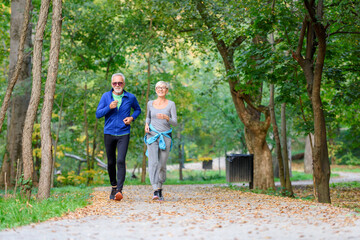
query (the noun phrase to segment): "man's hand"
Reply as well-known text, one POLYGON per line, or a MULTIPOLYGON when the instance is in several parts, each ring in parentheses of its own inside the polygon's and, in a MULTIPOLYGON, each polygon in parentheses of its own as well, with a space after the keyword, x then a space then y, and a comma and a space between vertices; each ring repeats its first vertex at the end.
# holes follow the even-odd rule
POLYGON ((130 125, 131 123, 134 119, 133 117, 126 117, 123 121, 126 125, 130 125))
POLYGON ((113 109, 117 107, 118 101, 115 101, 111 102, 109 106, 111 108, 109 109, 113 109))

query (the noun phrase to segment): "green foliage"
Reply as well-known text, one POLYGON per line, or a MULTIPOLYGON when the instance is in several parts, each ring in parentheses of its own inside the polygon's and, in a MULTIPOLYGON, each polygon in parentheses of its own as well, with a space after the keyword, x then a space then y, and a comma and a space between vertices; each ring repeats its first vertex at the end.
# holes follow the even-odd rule
POLYGON ((336 161, 338 164, 355 165, 360 165, 360 158, 356 157, 352 152, 346 152, 344 155, 336 159, 336 161))
POLYGON ((96 170, 92 169, 88 170, 87 169, 83 169, 80 174, 80 175, 75 174, 74 170, 69 172, 58 175, 56 179, 58 185, 61 186, 85 186, 87 183, 88 178, 93 180, 88 184, 94 186, 99 185, 103 185, 108 178, 107 172, 103 170, 96 170))
POLYGON ((329 151, 331 155, 332 159, 332 161, 338 164, 355 165, 360 165, 360 143, 357 138, 354 138, 354 129, 352 128, 350 129, 340 129, 340 130, 333 133, 337 135, 334 138, 334 144, 329 145, 329 151))
POLYGON ((33 186, 33 183, 31 179, 24 179, 23 173, 19 179, 19 183, 21 187, 22 185, 23 190, 31 190, 33 186))
POLYGON ((32 223, 36 223, 44 221, 54 217, 59 217, 70 211, 74 211, 75 209, 83 207, 89 204, 90 193, 92 192, 92 188, 82 188, 66 187, 64 188, 55 188, 52 190, 50 198, 42 201, 38 201, 33 197, 29 200, 18 194, 14 197, 9 197, 5 198, 2 191, 0 198, 0 230, 8 228, 12 228, 32 223))

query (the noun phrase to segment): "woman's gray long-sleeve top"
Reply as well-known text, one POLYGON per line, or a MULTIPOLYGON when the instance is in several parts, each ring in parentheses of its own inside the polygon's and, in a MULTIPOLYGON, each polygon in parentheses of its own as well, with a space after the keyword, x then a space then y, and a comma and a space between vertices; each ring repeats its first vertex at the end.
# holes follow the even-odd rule
POLYGON ((156 130, 160 132, 164 132, 170 130, 172 124, 172 126, 176 126, 177 124, 177 119, 176 106, 174 102, 168 99, 168 103, 166 107, 162 109, 158 109, 154 107, 153 106, 153 100, 152 100, 148 102, 147 107, 146 123, 151 124, 156 130), (160 113, 169 116, 169 122, 165 119, 160 119, 155 116, 160 113))

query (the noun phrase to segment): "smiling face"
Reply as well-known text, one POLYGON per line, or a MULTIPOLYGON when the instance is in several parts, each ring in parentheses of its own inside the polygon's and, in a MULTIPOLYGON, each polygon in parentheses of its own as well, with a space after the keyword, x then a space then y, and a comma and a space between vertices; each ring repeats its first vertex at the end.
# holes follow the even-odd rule
POLYGON ((165 97, 168 92, 168 87, 167 89, 166 85, 160 85, 156 87, 156 92, 159 97, 165 97))
POLYGON ((125 83, 122 77, 120 76, 114 76, 112 80, 112 86, 114 90, 114 92, 120 94, 122 93, 125 86, 125 83))

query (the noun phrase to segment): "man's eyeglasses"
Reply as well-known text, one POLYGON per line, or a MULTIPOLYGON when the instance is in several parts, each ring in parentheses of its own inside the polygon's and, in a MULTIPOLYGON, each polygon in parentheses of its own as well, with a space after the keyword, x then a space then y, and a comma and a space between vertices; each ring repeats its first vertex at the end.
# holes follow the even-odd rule
POLYGON ((164 87, 156 87, 157 90, 166 90, 168 88, 164 87))
POLYGON ((124 82, 112 82, 112 85, 115 86, 120 86, 124 85, 124 82))

